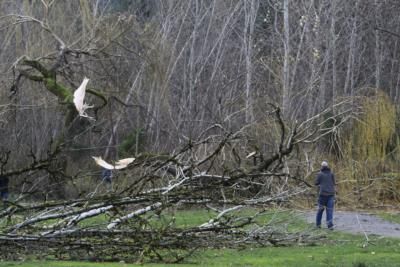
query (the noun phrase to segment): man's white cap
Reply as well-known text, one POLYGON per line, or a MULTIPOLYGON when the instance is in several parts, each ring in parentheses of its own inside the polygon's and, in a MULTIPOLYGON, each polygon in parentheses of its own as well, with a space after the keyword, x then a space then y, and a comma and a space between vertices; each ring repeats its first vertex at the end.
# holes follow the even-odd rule
POLYGON ((324 167, 328 167, 328 162, 326 161, 322 161, 321 166, 324 167))

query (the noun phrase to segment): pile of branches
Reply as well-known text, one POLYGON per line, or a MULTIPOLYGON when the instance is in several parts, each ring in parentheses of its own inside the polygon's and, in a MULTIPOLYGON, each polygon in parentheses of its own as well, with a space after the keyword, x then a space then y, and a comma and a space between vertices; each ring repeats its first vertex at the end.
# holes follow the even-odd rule
POLYGON ((290 156, 296 146, 302 143, 317 140, 335 129, 310 130, 313 120, 297 124, 290 128, 284 124, 277 107, 270 114, 275 118, 274 122, 281 130, 281 135, 274 151, 267 155, 260 151, 250 151, 243 145, 248 143, 248 136, 243 130, 235 132, 227 132, 219 125, 214 125, 199 135, 198 141, 188 140, 186 145, 178 151, 169 155, 139 155, 132 165, 118 173, 118 180, 113 189, 101 191, 98 186, 91 193, 76 199, 38 202, 29 202, 20 200, 7 202, 5 208, 0 211, 0 246, 2 258, 15 259, 24 255, 31 254, 55 257, 62 259, 79 259, 105 261, 136 261, 151 258, 166 262, 179 262, 199 248, 238 247, 249 246, 286 245, 296 243, 314 242, 315 236, 312 232, 287 232, 287 222, 272 221, 261 224, 259 218, 270 212, 270 208, 283 204, 290 199, 309 190, 310 186, 304 178, 304 174, 290 172, 290 156), (182 226, 175 221, 175 214, 188 209, 213 211, 214 217, 197 225, 182 226))

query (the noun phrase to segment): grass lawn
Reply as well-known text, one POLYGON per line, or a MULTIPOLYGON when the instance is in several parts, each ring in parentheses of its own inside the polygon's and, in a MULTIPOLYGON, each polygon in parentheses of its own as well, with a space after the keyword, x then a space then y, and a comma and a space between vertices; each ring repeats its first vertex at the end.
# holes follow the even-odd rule
MULTIPOLYGON (((177 266, 181 267, 192 266, 269 266, 284 267, 321 266, 366 267, 376 266, 377 267, 391 267, 400 266, 400 239, 378 238, 372 240, 372 244, 365 246, 363 236, 358 236, 346 234, 335 231, 331 232, 327 230, 316 230, 315 235, 324 235, 327 237, 325 241, 315 245, 311 246, 274 247, 260 248, 249 248, 241 250, 223 249, 209 249, 198 252, 181 264, 147 264, 139 265, 120 263, 100 263, 61 261, 48 261, 0 262, 0 267, 7 266, 34 267, 56 267, 61 266, 66 267, 133 266, 177 266)), ((189 212, 182 212, 176 219, 177 225, 197 225, 205 220, 216 215, 200 211, 191 211, 189 212)), ((264 215, 260 218, 265 223, 279 221, 285 216, 293 216, 293 213, 284 212, 277 215, 273 213, 264 215)), ((305 226, 307 225, 303 222, 292 228, 297 228, 301 225, 305 226)))
POLYGON ((398 213, 394 213, 380 212, 382 213, 378 213, 378 216, 384 219, 385 220, 395 223, 396 223, 400 224, 400 213, 396 212, 398 213))
MULTIPOLYGON (((376 241, 375 245, 370 245, 364 248, 362 246, 363 238, 347 236, 350 237, 346 242, 336 241, 324 245, 303 247, 299 246, 295 247, 277 247, 236 250, 227 249, 213 250, 208 250, 198 253, 183 264, 144 264, 143 266, 179 266, 181 267, 192 266, 277 266, 275 267, 306 266, 325 266, 362 267, 362 266, 391 267, 400 266, 400 240, 383 239, 376 241)), ((122 266, 142 266, 139 265, 120 263, 93 263, 79 262, 31 261, 29 262, 0 262, 0 266, 42 267, 71 267, 122 266)), ((330 237, 335 239, 332 232, 330 237)))

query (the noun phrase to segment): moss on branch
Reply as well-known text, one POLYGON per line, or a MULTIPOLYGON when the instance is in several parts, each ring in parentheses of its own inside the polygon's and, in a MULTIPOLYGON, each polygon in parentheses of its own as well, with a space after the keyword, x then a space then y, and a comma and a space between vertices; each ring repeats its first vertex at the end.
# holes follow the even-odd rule
POLYGON ((27 59, 27 58, 23 60, 23 65, 29 66, 35 69, 40 72, 43 76, 44 77, 54 77, 55 79, 55 73, 54 71, 50 71, 46 68, 37 60, 27 59))
POLYGON ((45 85, 48 90, 59 98, 60 102, 67 104, 73 104, 73 95, 71 91, 62 85, 58 83, 57 82, 55 78, 44 78, 43 80, 45 85))
MULTIPOLYGON (((64 104, 68 106, 68 113, 66 119, 66 124, 69 125, 77 114, 73 101, 73 90, 57 82, 56 75, 56 71, 52 69, 48 69, 41 63, 37 60, 27 58, 22 59, 22 65, 28 66, 40 73, 35 75, 30 74, 27 70, 21 70, 20 73, 25 77, 32 81, 43 82, 47 90, 57 97, 60 103, 64 104)), ((95 107, 95 112, 100 109, 104 107, 108 102, 106 97, 100 92, 93 89, 87 89, 87 93, 89 93, 101 99, 103 103, 99 106, 95 107)))

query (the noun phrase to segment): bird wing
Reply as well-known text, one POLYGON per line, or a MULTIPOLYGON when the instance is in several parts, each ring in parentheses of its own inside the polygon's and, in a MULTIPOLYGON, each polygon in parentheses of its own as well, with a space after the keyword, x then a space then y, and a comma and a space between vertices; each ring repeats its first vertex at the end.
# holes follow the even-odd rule
POLYGON ((81 84, 74 93, 74 97, 73 101, 78 112, 81 113, 84 107, 84 100, 87 83, 89 82, 89 79, 85 77, 83 80, 83 82, 81 84))
POLYGON ((256 153, 256 151, 250 153, 245 157, 248 158, 249 158, 255 155, 256 153))
POLYGON ((91 157, 95 160, 96 164, 97 164, 102 167, 110 170, 117 169, 112 165, 110 164, 105 161, 100 157, 97 157, 93 156, 91 157))
POLYGON ((85 112, 85 111, 87 108, 91 108, 92 106, 87 105, 84 101, 86 89, 87 83, 88 85, 89 79, 86 77, 85 77, 82 82, 80 86, 79 86, 76 91, 75 89, 73 101, 76 108, 79 113, 80 116, 85 117, 91 118, 85 112))
POLYGON ((116 164, 115 169, 121 169, 125 168, 136 159, 134 158, 127 158, 119 160, 114 164, 116 164))
POLYGON ((116 162, 115 164, 118 165, 128 165, 134 161, 136 159, 134 158, 124 158, 126 159, 121 159, 116 162))
POLYGON ((129 165, 116 165, 115 168, 117 170, 119 170, 127 167, 129 165))

